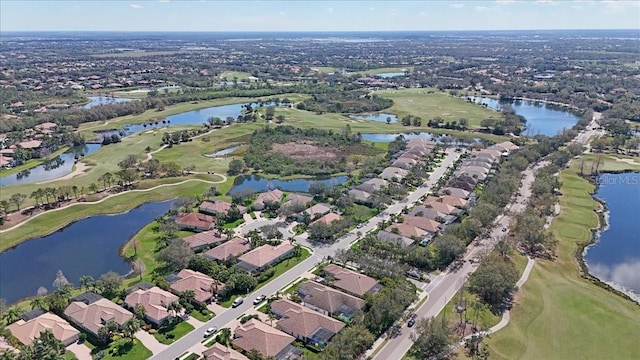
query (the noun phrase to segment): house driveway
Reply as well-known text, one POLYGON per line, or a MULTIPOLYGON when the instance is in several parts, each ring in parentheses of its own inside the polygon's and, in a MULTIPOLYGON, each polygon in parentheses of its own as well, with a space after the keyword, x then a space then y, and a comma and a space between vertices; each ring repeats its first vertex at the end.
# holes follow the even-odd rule
POLYGON ((154 355, 160 352, 169 346, 162 344, 155 339, 154 336, 143 330, 139 330, 136 334, 136 338, 140 340, 144 346, 150 350, 154 355))
POLYGON ((207 309, 213 312, 216 316, 228 310, 228 308, 226 308, 216 303, 211 303, 207 305, 207 309))
POLYGON ((71 352, 75 355, 78 360, 92 360, 91 351, 92 350, 83 343, 81 344, 75 342, 67 346, 67 350, 71 352))

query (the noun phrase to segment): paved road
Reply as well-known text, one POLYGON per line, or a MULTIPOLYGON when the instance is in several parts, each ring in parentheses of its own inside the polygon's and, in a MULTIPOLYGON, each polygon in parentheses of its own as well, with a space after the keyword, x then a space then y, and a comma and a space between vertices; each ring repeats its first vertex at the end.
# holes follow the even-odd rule
POLYGON ((358 232, 365 233, 376 228, 379 222, 389 219, 389 214, 400 213, 405 206, 409 206, 425 195, 444 173, 461 155, 448 148, 445 158, 433 172, 423 186, 408 195, 405 201, 394 203, 383 213, 372 218, 360 228, 351 231, 330 246, 314 246, 302 239, 301 244, 312 246, 314 251, 311 257, 305 260, 263 287, 247 296, 245 303, 236 308, 227 310, 185 336, 161 352, 154 355, 151 359, 158 360, 174 359, 190 349, 202 340, 205 329, 213 326, 222 328, 251 308, 253 300, 260 294, 270 295, 275 293, 282 288, 313 268, 327 256, 333 256, 337 250, 349 247, 352 242, 356 240, 358 232))
MULTIPOLYGON (((464 265, 458 270, 454 272, 443 272, 424 288, 430 296, 415 312, 419 318, 428 318, 437 316, 466 280, 476 269, 477 265, 465 260, 464 265)), ((545 161, 530 167, 525 171, 520 190, 515 199, 506 209, 506 215, 498 217, 490 234, 490 239, 477 245, 470 245, 463 259, 467 260, 479 256, 485 252, 490 251, 500 238, 507 234, 510 221, 513 214, 523 211, 526 206, 526 200, 531 196, 531 185, 535 177, 535 171, 548 164, 545 161), (503 233, 502 229, 507 229, 503 233)), ((413 344, 411 337, 412 330, 404 324, 398 337, 392 339, 384 345, 382 349, 374 356, 373 360, 401 359, 413 344)))

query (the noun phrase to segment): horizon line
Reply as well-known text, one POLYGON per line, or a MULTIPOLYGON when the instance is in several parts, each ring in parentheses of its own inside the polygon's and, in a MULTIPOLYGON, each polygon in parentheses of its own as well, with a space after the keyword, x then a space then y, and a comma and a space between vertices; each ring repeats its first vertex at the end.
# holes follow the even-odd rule
POLYGON ((640 32, 640 28, 569 28, 539 29, 532 28, 530 29, 460 29, 414 30, 0 30, 0 33, 373 33, 391 33, 412 32, 416 33, 425 32, 478 32, 501 31, 602 31, 636 31, 640 32))

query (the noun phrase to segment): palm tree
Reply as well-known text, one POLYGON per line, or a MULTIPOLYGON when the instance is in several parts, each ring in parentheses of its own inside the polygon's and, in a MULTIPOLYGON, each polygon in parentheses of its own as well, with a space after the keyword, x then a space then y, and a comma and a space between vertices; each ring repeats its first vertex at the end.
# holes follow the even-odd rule
POLYGON ((173 301, 167 306, 167 310, 175 317, 183 308, 182 303, 181 305, 179 301, 173 301))
POLYGON ((135 333, 141 329, 141 321, 137 318, 136 317, 132 317, 123 323, 122 327, 122 331, 125 337, 129 338, 130 342, 133 342, 135 339, 135 333))
POLYGON ((146 310, 144 306, 142 304, 138 303, 139 304, 136 304, 133 310, 134 310, 134 314, 141 320, 143 320, 146 314, 146 310))
POLYGON ((3 318, 6 322, 8 324, 12 323, 17 320, 23 315, 23 311, 19 308, 14 306, 8 309, 4 312, 2 316, 3 318))
POLYGON ((192 290, 187 290, 181 293, 181 298, 182 298, 187 301, 192 302, 195 300, 195 292, 192 290))
POLYGON ((81 288, 86 288, 84 289, 89 290, 89 288, 95 288, 95 282, 94 278, 88 275, 83 275, 82 277, 81 275, 79 282, 80 282, 81 288))
POLYGON ((30 305, 32 310, 39 309, 44 309, 46 304, 46 299, 42 296, 36 296, 30 301, 30 305))
POLYGON ((222 344, 226 346, 230 346, 231 336, 231 332, 230 328, 224 328, 219 331, 219 332, 217 336, 217 341, 222 344))

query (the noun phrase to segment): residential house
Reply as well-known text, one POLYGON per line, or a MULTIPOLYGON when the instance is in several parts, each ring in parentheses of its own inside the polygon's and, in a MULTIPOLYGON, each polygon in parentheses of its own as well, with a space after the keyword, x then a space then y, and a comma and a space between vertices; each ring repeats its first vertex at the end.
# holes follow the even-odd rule
POLYGON ((202 354, 205 360, 250 360, 239 352, 233 349, 216 342, 207 349, 202 354))
MULTIPOLYGON (((384 230, 388 232, 397 234, 407 238, 418 239, 424 235, 427 232, 415 226, 401 223, 399 224, 393 224, 384 229, 384 230)), ((424 218, 427 220, 429 219, 424 218)))
POLYGON ((404 157, 406 158, 399 158, 395 160, 392 164, 393 167, 396 167, 401 168, 407 170, 411 169, 416 163, 417 165, 417 161, 409 158, 404 157))
POLYGON ((391 179, 399 180, 403 179, 408 173, 407 170, 395 167, 386 167, 379 176, 379 178, 386 180, 393 180, 391 179))
POLYGON ((135 309, 137 304, 141 304, 145 310, 145 318, 149 321, 157 325, 161 324, 163 320, 168 319, 171 315, 168 309, 169 304, 180 299, 179 297, 167 291, 163 290, 156 286, 154 286, 148 289, 139 289, 132 292, 125 297, 125 302, 130 309, 135 309))
MULTIPOLYGON (((223 201, 219 200, 213 201, 208 201, 208 200, 201 203, 199 207, 199 212, 206 214, 219 216, 220 217, 225 217, 230 209, 234 206, 233 204, 223 201)), ((239 205, 235 205, 242 215, 243 214, 246 213, 246 207, 239 205)))
POLYGON ((234 331, 234 338, 232 341, 232 345, 237 348, 248 352, 254 349, 263 355, 269 357, 273 357, 277 360, 282 360, 296 357, 295 356, 301 352, 291 344, 296 340, 293 336, 287 334, 256 319, 252 319, 238 326, 234 331))
POLYGON ((253 204, 253 209, 259 211, 264 209, 264 201, 278 202, 278 203, 282 200, 283 193, 280 189, 275 189, 267 192, 260 193, 257 198, 253 204))
POLYGON ((315 224, 322 223, 326 225, 330 225, 334 221, 342 219, 342 217, 335 213, 331 212, 317 219, 310 224, 311 225, 315 224))
POLYGON ((251 250, 251 246, 248 240, 241 238, 236 237, 205 252, 204 256, 210 259, 219 261, 223 262, 228 261, 241 255, 250 250, 251 250))
POLYGON ((463 167, 476 166, 484 168, 488 171, 492 168, 492 162, 488 161, 488 159, 473 159, 471 160, 466 160, 462 162, 460 166, 461 168, 463 167))
POLYGON ((362 190, 358 187, 355 188, 348 191, 348 194, 351 199, 355 202, 362 204, 366 204, 370 203, 370 199, 372 195, 372 194, 366 191, 362 190))
POLYGON ((486 155, 489 155, 493 157, 494 159, 494 161, 498 159, 503 155, 502 152, 502 151, 494 149, 486 149, 482 150, 476 154, 475 153, 475 157, 486 157, 486 155))
POLYGON ((285 201, 282 205, 281 208, 292 207, 299 209, 305 206, 314 199, 313 198, 313 197, 306 195, 294 193, 290 193, 285 199, 285 201))
POLYGON ((489 147, 488 149, 493 150, 497 150, 507 155, 513 151, 514 151, 520 148, 516 145, 509 141, 505 141, 505 142, 498 143, 489 147))
POLYGON ((436 233, 441 230, 442 224, 434 220, 425 217, 413 216, 408 215, 403 217, 403 224, 414 226, 430 233, 436 233))
POLYGON ((304 213, 308 215, 311 219, 318 218, 327 214, 331 212, 332 207, 329 205, 321 203, 318 203, 305 210, 304 213))
POLYGON ((213 229, 206 231, 202 232, 182 238, 183 241, 188 244, 191 249, 195 252, 201 251, 206 248, 213 245, 226 241, 228 238, 228 236, 224 234, 218 229, 213 229))
POLYGON ((477 181, 481 181, 485 180, 487 176, 487 172, 483 170, 475 170, 479 168, 477 167, 468 167, 464 168, 461 168, 453 174, 459 176, 467 176, 476 179, 477 181))
POLYGON ((366 305, 366 301, 351 295, 342 292, 330 287, 311 281, 306 281, 298 284, 298 294, 302 300, 304 306, 328 316, 334 316, 348 323, 356 311, 364 309, 366 305))
POLYGON ((427 207, 430 206, 435 210, 441 213, 443 213, 449 215, 458 215, 462 213, 463 211, 453 206, 437 201, 433 201, 425 203, 427 207))
POLYGON ((442 188, 438 191, 438 195, 449 195, 457 197, 464 199, 469 199, 469 198, 472 193, 463 189, 450 187, 445 187, 443 188, 442 188))
POLYGON ((465 199, 450 195, 444 195, 440 196, 441 202, 460 208, 464 208, 468 207, 469 203, 469 201, 465 199))
POLYGON ((383 242, 400 245, 402 247, 406 247, 411 245, 415 242, 413 239, 397 234, 388 231, 380 230, 376 235, 377 239, 383 242))
POLYGON ((24 345, 31 345, 35 339, 39 337, 41 333, 46 330, 50 330, 56 339, 60 340, 65 346, 69 345, 77 341, 79 336, 80 332, 63 319, 56 315, 50 312, 45 312, 42 310, 35 310, 24 315, 17 321, 5 327, 11 332, 11 334, 16 338, 24 345))
POLYGON ((312 344, 319 348, 324 348, 332 337, 339 332, 345 327, 345 323, 327 316, 286 299, 280 299, 271 303, 270 310, 278 319, 276 327, 281 330, 308 344, 312 344))
POLYGON ((192 213, 180 213, 175 217, 175 222, 179 229, 184 230, 199 231, 203 231, 210 230, 213 226, 216 219, 215 217, 209 215, 190 212, 192 213))
POLYGON ((328 264, 323 270, 325 276, 330 276, 333 280, 332 285, 350 294, 361 297, 367 293, 374 294, 382 289, 382 285, 375 279, 355 271, 344 268, 333 264, 328 264))
POLYGON ((24 149, 39 149, 42 145, 42 141, 40 140, 29 140, 27 141, 23 141, 18 144, 18 147, 24 149))
POLYGON ((64 311, 65 317, 70 321, 82 328, 94 336, 98 337, 98 330, 108 322, 112 320, 120 327, 128 320, 134 316, 131 312, 111 301, 93 292, 87 292, 72 299, 69 305, 64 311))
POLYGON ((186 291, 193 291, 194 295, 194 300, 202 304, 206 304, 210 302, 214 296, 215 293, 220 291, 224 286, 224 284, 215 280, 209 276, 199 272, 188 269, 184 269, 175 275, 169 277, 170 289, 174 294, 179 295, 183 294, 186 291))
POLYGON ((280 244, 275 246, 266 244, 252 250, 238 258, 237 266, 249 272, 261 271, 266 267, 291 254, 294 250, 294 246, 288 242, 283 242, 280 244))

